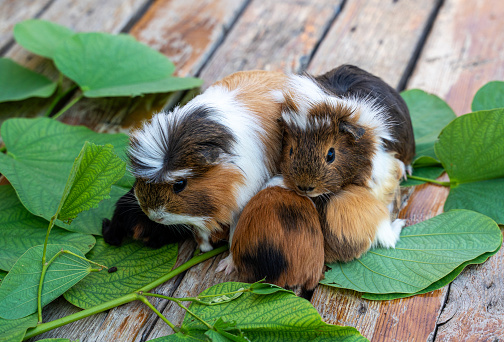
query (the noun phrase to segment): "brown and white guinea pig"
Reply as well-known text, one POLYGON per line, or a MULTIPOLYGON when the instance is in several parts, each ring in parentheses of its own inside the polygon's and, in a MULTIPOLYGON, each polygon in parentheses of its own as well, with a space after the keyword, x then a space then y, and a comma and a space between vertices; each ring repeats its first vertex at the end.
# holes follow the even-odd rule
POLYGON ((324 265, 324 258, 323 237, 317 211, 313 203, 308 197, 299 195, 294 191, 284 188, 281 175, 268 182, 267 187, 254 196, 245 207, 238 221, 231 247, 231 252, 236 269, 240 277, 246 282, 254 282, 265 278, 266 282, 289 288, 299 287, 309 291, 315 288, 321 278, 324 265))
POLYGON ((300 193, 313 198, 320 213, 326 244, 334 244, 333 249, 344 249, 342 253, 326 253, 327 262, 338 260, 347 261, 359 256, 371 246, 394 247, 404 224, 403 219, 391 222, 387 207, 391 210, 393 200, 399 188, 399 179, 412 169, 410 165, 415 152, 414 137, 408 108, 398 93, 382 80, 354 66, 344 65, 314 79, 307 75, 291 76, 286 87, 281 94, 276 92, 277 100, 283 104, 284 140, 281 170, 286 186, 300 193), (333 215, 341 215, 337 220, 333 215))
POLYGON ((155 229, 158 235, 163 235, 166 241, 176 239, 182 229, 192 231, 202 252, 213 248, 210 242, 211 236, 222 231, 223 227, 229 226, 231 239, 239 215, 247 203, 277 171, 281 150, 282 133, 279 123, 281 105, 275 101, 271 93, 272 89, 283 89, 287 76, 279 72, 249 71, 235 73, 217 82, 184 106, 176 108, 170 113, 163 112, 156 115, 139 129, 130 134, 129 158, 131 170, 137 180, 129 196, 134 196, 139 214, 145 219, 126 222, 120 216, 124 212, 119 201, 111 221, 104 224, 103 234, 107 242, 116 242, 133 231, 137 236, 145 238, 143 231, 151 225, 145 217, 156 223, 155 229))

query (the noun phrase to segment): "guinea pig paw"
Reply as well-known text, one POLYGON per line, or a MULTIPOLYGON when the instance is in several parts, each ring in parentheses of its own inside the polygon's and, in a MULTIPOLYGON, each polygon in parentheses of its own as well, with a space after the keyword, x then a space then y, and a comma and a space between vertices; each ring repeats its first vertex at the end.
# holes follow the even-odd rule
POLYGON ((392 230, 399 236, 401 232, 403 227, 405 226, 406 222, 406 220, 402 219, 397 219, 392 222, 392 230))
POLYGON ((224 271, 226 276, 230 274, 235 270, 235 266, 232 257, 232 255, 227 255, 229 256, 220 261, 216 270, 216 272, 220 272, 224 271))
POLYGON ((201 252, 206 252, 210 251, 214 249, 212 245, 207 241, 202 242, 204 243, 199 244, 199 248, 201 252))

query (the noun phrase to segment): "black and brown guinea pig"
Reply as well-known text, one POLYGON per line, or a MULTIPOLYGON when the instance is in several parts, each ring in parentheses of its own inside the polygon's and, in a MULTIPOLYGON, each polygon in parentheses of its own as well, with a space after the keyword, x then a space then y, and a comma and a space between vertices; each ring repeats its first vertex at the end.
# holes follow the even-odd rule
POLYGON ((394 198, 399 190, 399 180, 412 170, 410 165, 415 153, 414 136, 408 109, 405 103, 396 91, 379 78, 352 65, 344 65, 316 78, 306 75, 290 76, 288 84, 282 93, 276 92, 276 98, 283 104, 282 115, 284 126, 283 159, 280 167, 286 186, 314 200, 320 213, 326 246, 326 261, 347 261, 359 256, 373 245, 380 245, 388 248, 395 247, 405 220, 390 221, 390 212, 394 198))
POLYGON ((324 258, 323 235, 321 229, 317 210, 310 199, 284 187, 282 177, 276 176, 268 183, 267 187, 254 196, 245 207, 238 221, 231 246, 231 252, 235 266, 240 278, 248 282, 254 282, 265 278, 266 282, 289 288, 301 288, 309 291, 315 288, 321 278, 324 265, 324 258))
MULTIPOLYGON (((106 242, 118 244, 127 234, 146 238, 145 230, 153 229, 146 218, 155 223, 156 234, 166 241, 176 240, 178 235, 185 235, 185 230, 193 233, 202 252, 213 248, 210 243, 211 237, 221 232, 224 227, 230 227, 230 240, 240 213, 247 203, 277 171, 281 150, 282 132, 279 124, 281 105, 274 100, 271 90, 284 88, 287 77, 284 73, 261 71, 236 72, 217 82, 184 106, 176 108, 172 111, 159 113, 130 135, 129 157, 131 170, 136 179, 132 192, 127 195, 131 200, 118 201, 112 221, 104 222, 103 233, 106 242), (142 219, 124 221, 121 217, 124 213, 123 204, 131 205, 132 201, 142 219)), ((228 263, 222 266, 232 265, 232 260, 228 259, 228 263)))

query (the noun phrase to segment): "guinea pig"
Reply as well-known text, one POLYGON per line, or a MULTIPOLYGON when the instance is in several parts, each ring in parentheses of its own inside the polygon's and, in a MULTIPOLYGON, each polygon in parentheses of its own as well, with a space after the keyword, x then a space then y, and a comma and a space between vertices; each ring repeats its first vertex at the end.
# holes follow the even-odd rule
MULTIPOLYGON (((130 133, 129 157, 131 170, 136 179, 132 192, 139 208, 148 219, 157 223, 156 228, 162 230, 161 235, 175 237, 182 228, 193 233, 201 251, 208 251, 213 248, 210 242, 211 236, 220 233, 224 227, 230 227, 230 240, 239 215, 246 204, 277 171, 281 150, 282 133, 279 123, 281 105, 274 100, 270 90, 282 90, 287 78, 283 73, 260 71, 236 72, 217 82, 185 105, 170 112, 162 112, 156 115, 139 129, 130 133)), ((116 213, 109 224, 104 226, 104 237, 107 242, 112 241, 114 236, 125 235, 124 231, 138 231, 137 236, 146 236, 142 231, 149 228, 151 223, 145 220, 130 220, 118 226, 121 203, 117 203, 116 213)))
POLYGON ((245 207, 238 221, 231 245, 231 252, 236 269, 240 277, 246 282, 254 282, 265 278, 266 282, 275 284, 282 287, 294 288, 299 287, 308 291, 313 290, 321 278, 324 265, 324 258, 323 237, 317 211, 313 203, 308 197, 299 195, 295 192, 283 187, 282 177, 276 176, 270 181, 265 189, 256 194, 245 207))
POLYGON ((408 108, 398 93, 382 80, 354 66, 344 65, 316 78, 306 75, 290 76, 287 87, 280 93, 275 91, 275 97, 283 104, 282 115, 284 126, 283 157, 280 168, 285 180, 285 185, 302 195, 313 197, 323 221, 340 216, 336 221, 322 223, 326 244, 334 243, 334 248, 343 248, 341 258, 333 259, 337 254, 330 252, 326 258, 328 262, 339 260, 347 261, 360 255, 372 245, 394 247, 404 224, 403 219, 391 222, 387 207, 391 210, 393 200, 399 189, 399 180, 412 170, 410 165, 415 153, 414 137, 408 108), (351 256, 350 250, 355 250, 355 255, 351 256))

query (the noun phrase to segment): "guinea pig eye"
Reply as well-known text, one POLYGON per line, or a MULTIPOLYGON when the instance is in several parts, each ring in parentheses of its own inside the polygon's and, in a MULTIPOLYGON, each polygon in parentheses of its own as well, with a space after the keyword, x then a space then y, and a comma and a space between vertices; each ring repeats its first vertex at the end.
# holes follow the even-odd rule
POLYGON ((293 149, 291 146, 289 154, 291 157, 293 153, 293 149))
POLYGON ((176 194, 181 192, 182 191, 183 191, 187 184, 187 180, 185 179, 181 179, 183 180, 176 181, 173 185, 173 190, 176 194))
POLYGON ((334 148, 330 148, 327 154, 326 159, 327 163, 332 163, 335 159, 335 152, 334 148))

